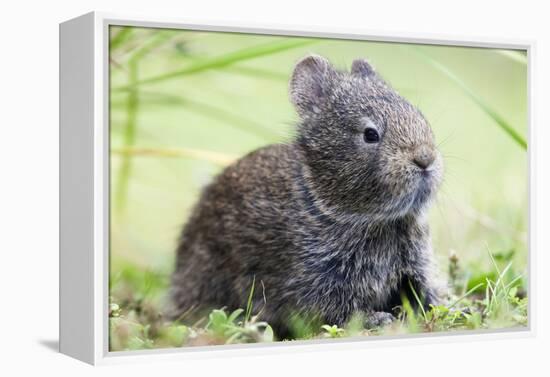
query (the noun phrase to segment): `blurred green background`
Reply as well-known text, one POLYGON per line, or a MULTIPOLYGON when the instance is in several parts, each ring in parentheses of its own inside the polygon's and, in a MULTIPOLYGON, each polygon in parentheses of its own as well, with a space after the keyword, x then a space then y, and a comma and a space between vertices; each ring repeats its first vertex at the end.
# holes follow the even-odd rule
POLYGON ((456 255, 462 267, 464 290, 483 280, 493 270, 489 251, 498 259, 512 262, 508 272, 522 276, 522 287, 526 284, 528 207, 528 183, 527 154, 524 142, 527 134, 527 61, 525 52, 490 49, 289 37, 128 27, 111 27, 110 68, 111 212, 110 284, 112 299, 122 305, 147 301, 152 316, 159 316, 173 264, 177 237, 203 187, 230 161, 266 144, 290 140, 298 118, 288 99, 288 80, 295 63, 310 52, 325 56, 338 68, 348 70, 355 58, 367 58, 381 75, 403 96, 420 109, 431 124, 445 162, 445 180, 430 215, 433 243, 443 278, 448 276, 450 255, 456 255))

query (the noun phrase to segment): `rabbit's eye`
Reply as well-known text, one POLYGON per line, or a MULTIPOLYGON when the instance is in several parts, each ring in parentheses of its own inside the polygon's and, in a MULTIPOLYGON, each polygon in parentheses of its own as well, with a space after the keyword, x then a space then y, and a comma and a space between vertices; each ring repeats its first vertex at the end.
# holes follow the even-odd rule
POLYGON ((372 128, 366 128, 366 129, 364 132, 364 139, 366 143, 375 143, 379 142, 380 137, 376 129, 372 128))

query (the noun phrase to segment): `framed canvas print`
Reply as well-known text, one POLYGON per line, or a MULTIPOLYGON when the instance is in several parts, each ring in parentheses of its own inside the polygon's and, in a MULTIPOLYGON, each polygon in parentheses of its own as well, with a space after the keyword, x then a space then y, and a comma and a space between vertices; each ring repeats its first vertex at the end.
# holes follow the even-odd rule
POLYGON ((292 352, 302 348, 375 346, 386 341, 417 342, 429 336, 433 342, 459 333, 463 337, 528 335, 532 330, 530 222, 530 93, 532 44, 528 42, 469 40, 337 30, 290 29, 261 25, 216 25, 90 13, 60 25, 60 226, 60 351, 93 364, 140 358, 205 356, 231 353, 292 352))

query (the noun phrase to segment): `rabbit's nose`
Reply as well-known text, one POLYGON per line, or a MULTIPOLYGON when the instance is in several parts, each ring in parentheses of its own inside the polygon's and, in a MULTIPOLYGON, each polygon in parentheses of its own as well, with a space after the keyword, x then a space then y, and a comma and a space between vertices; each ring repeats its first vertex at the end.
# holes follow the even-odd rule
POLYGON ((422 169, 427 169, 434 162, 435 158, 435 154, 432 149, 426 146, 421 146, 415 150, 413 161, 416 165, 422 169))

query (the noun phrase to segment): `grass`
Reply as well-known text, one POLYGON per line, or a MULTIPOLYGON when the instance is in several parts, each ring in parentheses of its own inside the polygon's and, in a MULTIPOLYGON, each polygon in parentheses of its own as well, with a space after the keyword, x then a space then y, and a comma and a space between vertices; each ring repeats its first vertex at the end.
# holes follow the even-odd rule
MULTIPOLYGON (((208 316, 194 323, 166 322, 162 316, 162 297, 167 288, 165 279, 152 276, 138 268, 130 274, 132 278, 118 281, 111 287, 110 322, 111 350, 132 350, 137 349, 270 342, 277 340, 267 322, 262 321, 260 308, 253 308, 251 298, 255 289, 255 278, 251 285, 247 307, 228 312, 223 308, 214 309, 208 316), (143 289, 143 281, 149 282, 149 289, 143 289), (136 296, 135 292, 146 292, 136 296)), ((447 304, 435 306, 415 312, 405 296, 395 321, 387 326, 367 329, 363 327, 360 312, 343 327, 332 324, 324 324, 312 329, 299 329, 306 335, 299 340, 313 339, 340 338, 350 336, 397 335, 420 333, 449 332, 463 330, 485 330, 504 327, 510 328, 527 326, 527 314, 528 302, 523 276, 512 270, 512 261, 496 261, 502 255, 497 253, 497 259, 491 252, 487 254, 495 268, 482 277, 485 281, 464 292, 471 282, 464 279, 466 272, 454 255, 451 265, 453 272, 448 274, 455 277, 450 281, 450 293, 446 300, 447 304)), ((420 303, 420 298, 413 289, 415 299, 420 303)))
MULTIPOLYGON (((165 321, 163 315, 177 236, 201 190, 215 174, 243 154, 267 144, 287 140, 292 134, 296 117, 287 97, 289 74, 295 61, 312 52, 325 56, 342 69, 348 67, 353 59, 366 56, 399 92, 421 109, 432 125, 446 164, 445 182, 430 215, 433 245, 443 278, 450 284, 445 304, 416 312, 404 297, 397 319, 387 327, 364 329, 361 312, 341 328, 331 323, 310 324, 298 317, 289 320, 301 339, 330 339, 348 337, 509 328, 527 326, 527 184, 526 55, 516 51, 412 45, 395 48, 396 44, 354 41, 341 41, 208 32, 112 27, 110 48, 111 78, 110 115, 111 173, 110 324, 110 350, 124 350, 276 341, 271 327, 262 318, 262 307, 253 307, 250 299, 239 309, 231 312, 219 307, 195 323, 165 321)), ((254 278, 249 294, 263 287, 254 278)))
POLYGON ((207 70, 217 69, 232 65, 238 62, 276 53, 312 43, 316 40, 297 38, 282 38, 280 39, 252 47, 197 62, 185 68, 177 70, 141 80, 136 82, 132 82, 125 86, 112 88, 113 91, 126 90, 132 90, 137 86, 141 86, 175 78, 187 75, 195 74, 207 70))
POLYGON ((429 64, 437 69, 460 87, 462 91, 484 111, 494 122, 520 146, 524 149, 527 149, 527 143, 524 137, 510 124, 505 120, 501 114, 492 108, 480 97, 474 92, 453 72, 448 68, 436 60, 416 49, 418 55, 422 58, 429 64))

